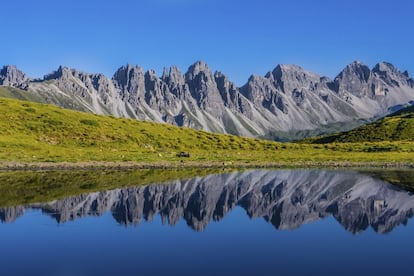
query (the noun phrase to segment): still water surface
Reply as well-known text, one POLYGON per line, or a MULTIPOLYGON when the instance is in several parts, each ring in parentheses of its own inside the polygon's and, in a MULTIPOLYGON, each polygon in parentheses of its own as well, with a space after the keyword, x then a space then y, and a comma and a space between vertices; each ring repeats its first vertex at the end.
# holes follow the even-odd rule
POLYGON ((414 275, 411 265, 414 247, 414 228, 411 220, 414 210, 414 195, 366 173, 350 171, 302 170, 287 170, 281 171, 255 170, 251 171, 219 174, 166 183, 117 189, 74 196, 49 202, 15 206, 0 209, 0 237, 0 275, 414 275))

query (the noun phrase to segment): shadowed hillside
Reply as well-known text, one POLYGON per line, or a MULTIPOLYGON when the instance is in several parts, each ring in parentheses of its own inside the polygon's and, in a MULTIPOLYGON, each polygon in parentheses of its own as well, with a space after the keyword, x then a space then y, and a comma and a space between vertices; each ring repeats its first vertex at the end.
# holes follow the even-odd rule
POLYGON ((353 142, 369 142, 392 141, 414 141, 414 106, 410 106, 410 107, 400 110, 371 124, 364 125, 350 131, 308 140, 314 143, 353 142))

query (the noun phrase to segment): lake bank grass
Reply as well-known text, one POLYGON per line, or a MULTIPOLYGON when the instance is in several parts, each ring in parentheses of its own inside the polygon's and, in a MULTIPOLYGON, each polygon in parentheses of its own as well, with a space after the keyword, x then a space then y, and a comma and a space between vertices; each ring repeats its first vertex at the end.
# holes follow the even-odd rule
POLYGON ((0 171, 46 171, 79 170, 148 170, 146 169, 158 170, 167 169, 165 170, 206 169, 213 169, 217 170, 226 169, 258 169, 262 168, 271 169, 301 169, 324 168, 330 169, 341 168, 401 168, 414 169, 414 162, 360 162, 338 161, 330 161, 312 162, 308 161, 302 162, 265 162, 257 161, 253 162, 249 161, 221 162, 217 161, 203 162, 194 161, 176 162, 107 162, 95 161, 93 162, 76 162, 72 163, 64 162, 35 162, 31 163, 19 162, 6 162, 0 163, 0 171))

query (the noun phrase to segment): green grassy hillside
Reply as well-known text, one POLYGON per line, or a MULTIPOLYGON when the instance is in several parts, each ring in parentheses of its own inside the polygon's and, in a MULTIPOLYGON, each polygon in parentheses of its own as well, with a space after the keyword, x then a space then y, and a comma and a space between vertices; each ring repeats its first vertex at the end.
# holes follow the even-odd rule
POLYGON ((44 162, 88 162, 92 161, 115 162, 148 162, 153 163, 162 162, 175 163, 188 162, 222 162, 226 161, 250 163, 271 162, 283 162, 289 164, 305 162, 348 161, 363 162, 414 162, 414 143, 410 142, 400 143, 389 142, 373 143, 333 143, 326 145, 318 145, 283 143, 220 134, 216 134, 185 128, 181 128, 169 125, 103 116, 62 109, 55 106, 4 98, 0 98, 0 165, 12 162, 25 163, 44 162), (190 153, 190 157, 176 157, 182 151, 190 153))
POLYGON ((305 140, 306 141, 314 143, 350 142, 354 143, 359 142, 401 141, 414 141, 414 106, 411 106, 379 120, 373 123, 362 126, 347 132, 344 132, 313 139, 305 140))
POLYGON ((165 159, 177 159, 176 154, 182 151, 189 152, 192 156, 200 158, 205 157, 224 157, 228 151, 275 150, 282 144, 263 140, 257 140, 227 135, 215 134, 162 124, 110 117, 84 113, 63 109, 50 105, 0 98, 0 146, 2 150, 0 154, 0 160, 49 161, 146 161, 165 159))

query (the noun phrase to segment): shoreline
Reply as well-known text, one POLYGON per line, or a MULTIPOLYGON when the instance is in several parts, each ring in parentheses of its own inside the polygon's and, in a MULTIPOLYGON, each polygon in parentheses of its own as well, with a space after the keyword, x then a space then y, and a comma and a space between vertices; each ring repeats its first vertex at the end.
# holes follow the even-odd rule
POLYGON ((48 162, 0 162, 0 172, 9 171, 29 171, 82 170, 129 170, 152 169, 218 169, 222 168, 237 169, 284 169, 292 168, 300 169, 323 168, 334 169, 349 168, 398 169, 414 169, 414 162, 366 162, 344 161, 323 161, 291 162, 285 162, 235 161, 229 162, 207 161, 164 162, 115 162, 91 161, 89 162, 58 162, 54 163, 48 162))

